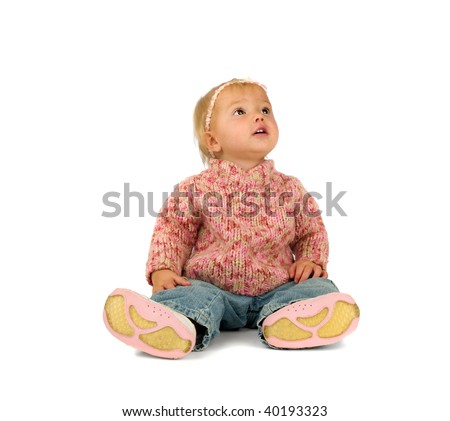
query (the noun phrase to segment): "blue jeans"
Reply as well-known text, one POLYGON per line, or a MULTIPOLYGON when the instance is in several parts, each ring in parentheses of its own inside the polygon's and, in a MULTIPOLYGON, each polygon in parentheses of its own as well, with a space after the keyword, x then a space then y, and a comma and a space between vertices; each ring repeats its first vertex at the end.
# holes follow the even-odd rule
POLYGON ((192 286, 179 286, 173 289, 160 291, 151 297, 151 299, 181 313, 198 324, 207 328, 198 340, 194 350, 199 351, 205 349, 214 338, 223 330, 234 330, 244 327, 257 328, 259 337, 264 344, 268 345, 263 336, 261 327, 264 320, 267 316, 281 308, 294 302, 319 296, 339 291, 332 281, 324 278, 312 278, 300 283, 291 281, 271 291, 259 296, 249 296, 237 295, 221 289, 207 282, 186 278, 191 282, 192 286))

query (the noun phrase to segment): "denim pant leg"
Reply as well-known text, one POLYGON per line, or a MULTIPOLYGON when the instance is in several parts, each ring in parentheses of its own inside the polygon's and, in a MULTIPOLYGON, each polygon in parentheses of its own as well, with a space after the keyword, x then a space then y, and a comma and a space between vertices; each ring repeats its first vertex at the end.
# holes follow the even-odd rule
POLYGON ((324 278, 311 278, 303 282, 297 283, 291 281, 259 297, 259 304, 261 309, 259 313, 256 325, 257 325, 259 338, 267 345, 262 332, 262 325, 265 318, 276 311, 292 303, 339 291, 335 284, 331 280, 324 278))
POLYGON ((181 313, 206 328, 206 333, 196 345, 194 350, 199 351, 205 349, 214 338, 220 333, 220 329, 235 329, 245 326, 247 321, 247 310, 250 303, 250 297, 237 296, 221 289, 207 282, 189 279, 191 286, 179 286, 175 288, 161 291, 152 296, 151 299, 181 313))

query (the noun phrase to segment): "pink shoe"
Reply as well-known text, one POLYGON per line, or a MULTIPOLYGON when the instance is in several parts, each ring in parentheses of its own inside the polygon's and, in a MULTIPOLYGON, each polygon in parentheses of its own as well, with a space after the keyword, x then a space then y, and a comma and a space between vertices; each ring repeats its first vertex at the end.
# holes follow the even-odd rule
POLYGON ((360 312, 355 302, 349 295, 340 293, 332 293, 296 302, 274 312, 264 320, 262 327, 265 339, 272 347, 297 349, 302 348, 308 348, 331 344, 337 342, 355 330, 358 324, 360 312))
POLYGON ((181 358, 191 352, 195 344, 196 332, 193 323, 185 316, 167 307, 139 294, 127 289, 116 289, 107 299, 104 307, 103 318, 106 326, 113 336, 133 347, 154 356, 173 359, 181 358))

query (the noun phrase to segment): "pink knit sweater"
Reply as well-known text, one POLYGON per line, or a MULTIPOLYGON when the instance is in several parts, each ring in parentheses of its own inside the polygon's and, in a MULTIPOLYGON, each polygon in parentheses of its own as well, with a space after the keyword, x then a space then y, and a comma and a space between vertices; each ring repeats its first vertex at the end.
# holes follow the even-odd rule
POLYGON ((147 280, 151 285, 151 272, 162 269, 169 269, 180 275, 209 282, 232 293, 251 296, 261 295, 289 281, 288 269, 295 259, 308 259, 326 268, 328 253, 328 238, 316 202, 306 191, 298 179, 276 171, 273 160, 267 160, 247 171, 229 161, 216 159, 211 161, 208 169, 181 182, 166 202, 156 222, 150 248, 146 269, 147 280))

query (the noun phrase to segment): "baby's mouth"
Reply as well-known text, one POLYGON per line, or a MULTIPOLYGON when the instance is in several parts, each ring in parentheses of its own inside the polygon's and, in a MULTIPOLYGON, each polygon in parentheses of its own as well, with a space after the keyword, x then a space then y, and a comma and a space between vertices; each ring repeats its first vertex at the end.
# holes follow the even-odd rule
POLYGON ((266 129, 264 128, 260 128, 254 132, 254 135, 257 135, 268 134, 266 129))

